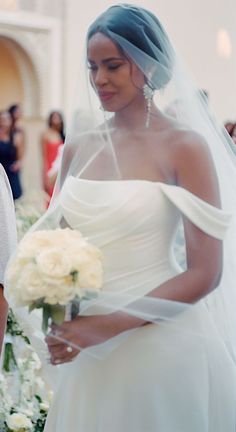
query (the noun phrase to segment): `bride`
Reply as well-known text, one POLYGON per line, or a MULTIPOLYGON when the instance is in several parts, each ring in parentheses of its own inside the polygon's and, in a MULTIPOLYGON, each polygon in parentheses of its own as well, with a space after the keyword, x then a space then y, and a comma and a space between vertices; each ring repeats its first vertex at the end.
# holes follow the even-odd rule
POLYGON ((186 77, 167 35, 157 18, 145 9, 125 4, 110 7, 90 25, 87 37, 87 59, 90 82, 102 108, 103 122, 90 127, 88 132, 78 133, 74 130, 66 140, 56 194, 46 216, 49 224, 55 214, 64 225, 78 230, 101 249, 104 257, 104 286, 101 298, 90 302, 81 302, 79 316, 54 327, 46 339, 52 365, 60 370, 54 398, 46 424, 45 432, 159 432, 234 432, 236 425, 236 373, 234 353, 235 332, 233 279, 235 228, 235 169, 230 151, 230 145, 208 113, 200 94, 186 77), (186 247, 186 270, 181 269, 172 252, 176 229, 183 222, 186 247), (167 116, 161 106, 161 100, 167 101, 170 90, 180 102, 180 115, 178 121, 167 116))

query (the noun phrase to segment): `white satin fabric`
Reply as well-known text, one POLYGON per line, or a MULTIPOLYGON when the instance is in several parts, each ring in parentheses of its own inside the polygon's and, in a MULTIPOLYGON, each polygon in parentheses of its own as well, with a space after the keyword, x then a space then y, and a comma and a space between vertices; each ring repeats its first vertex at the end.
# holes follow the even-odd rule
POLYGON ((0 163, 0 240, 1 244, 0 265, 0 283, 4 285, 4 275, 7 263, 11 255, 14 251, 16 247, 17 243, 16 221, 14 204, 11 189, 8 178, 2 165, 0 163))
MULTIPOLYGON (((73 362, 59 367, 59 379, 53 403, 48 416, 45 432, 205 432, 236 432, 236 376, 235 365, 216 329, 204 301, 200 301, 194 306, 190 306, 176 321, 145 326, 129 333, 129 337, 119 339, 119 343, 100 360, 83 351, 73 362)), ((201 230, 219 239, 223 239, 230 220, 229 215, 203 201, 186 190, 180 187, 141 180, 113 181, 95 181, 79 179, 70 176, 66 181, 60 196, 60 204, 64 218, 70 227, 77 229, 103 251, 105 280, 103 292, 107 294, 121 293, 131 289, 137 296, 144 295, 181 271, 175 260, 172 250, 174 236, 182 213, 201 230)), ((82 314, 100 313, 99 308, 85 306, 82 314)))

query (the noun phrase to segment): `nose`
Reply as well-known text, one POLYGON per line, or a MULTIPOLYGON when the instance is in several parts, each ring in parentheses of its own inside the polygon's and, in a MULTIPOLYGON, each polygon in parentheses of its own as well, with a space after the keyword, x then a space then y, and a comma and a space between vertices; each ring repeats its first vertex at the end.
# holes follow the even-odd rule
POLYGON ((93 79, 94 83, 97 88, 104 86, 108 82, 108 78, 105 69, 101 67, 100 69, 99 67, 93 77, 93 79))

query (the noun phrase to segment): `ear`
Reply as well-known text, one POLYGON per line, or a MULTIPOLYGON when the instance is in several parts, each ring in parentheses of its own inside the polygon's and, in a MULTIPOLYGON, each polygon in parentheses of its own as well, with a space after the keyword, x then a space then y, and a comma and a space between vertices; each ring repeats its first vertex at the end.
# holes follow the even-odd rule
POLYGON ((134 62, 132 62, 130 63, 131 67, 130 69, 131 73, 131 78, 133 83, 137 88, 142 89, 144 85, 146 82, 146 78, 144 74, 143 73, 134 62))

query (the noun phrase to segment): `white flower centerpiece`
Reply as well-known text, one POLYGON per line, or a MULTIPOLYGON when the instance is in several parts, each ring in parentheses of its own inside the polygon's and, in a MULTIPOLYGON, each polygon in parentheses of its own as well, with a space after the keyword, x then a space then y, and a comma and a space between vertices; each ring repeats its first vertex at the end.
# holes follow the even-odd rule
POLYGON ((37 308, 42 309, 42 328, 45 333, 47 332, 49 321, 53 322, 59 325, 65 320, 66 306, 75 302, 98 295, 99 291, 102 287, 103 278, 102 255, 100 250, 85 239, 79 231, 68 228, 62 229, 59 228, 54 230, 44 230, 27 233, 20 243, 16 253, 9 264, 6 276, 8 286, 9 294, 14 300, 15 305, 20 307, 25 306, 29 306, 29 312, 37 308))

